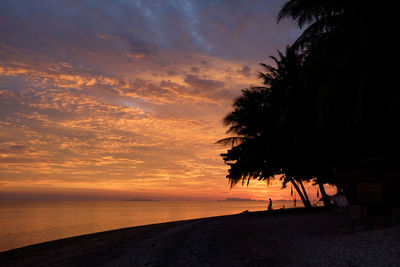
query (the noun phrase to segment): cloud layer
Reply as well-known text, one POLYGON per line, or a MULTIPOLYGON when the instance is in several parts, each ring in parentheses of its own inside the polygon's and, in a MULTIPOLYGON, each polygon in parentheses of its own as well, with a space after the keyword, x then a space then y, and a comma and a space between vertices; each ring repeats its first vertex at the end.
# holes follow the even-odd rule
MULTIPOLYGON (((255 184, 250 189, 240 188, 230 191, 225 177, 228 170, 218 155, 225 150, 213 143, 225 136, 221 120, 230 109, 232 101, 247 86, 257 83, 258 62, 268 62, 268 57, 294 40, 300 31, 288 23, 275 24, 276 15, 284 1, 164 1, 122 1, 89 0, 19 1, 4 0, 0 3, 0 191, 4 193, 16 192, 28 195, 35 193, 63 192, 68 195, 85 192, 106 196, 106 191, 116 198, 128 195, 166 199, 216 199, 230 196, 265 198, 266 184, 255 184)), ((280 186, 276 184, 268 190, 278 196, 280 186)))

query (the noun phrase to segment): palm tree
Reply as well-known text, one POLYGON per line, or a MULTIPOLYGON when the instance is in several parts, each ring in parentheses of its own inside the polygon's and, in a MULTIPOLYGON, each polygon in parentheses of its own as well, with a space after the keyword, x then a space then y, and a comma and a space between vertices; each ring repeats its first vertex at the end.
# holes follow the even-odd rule
POLYGON ((217 143, 227 145, 232 147, 225 153, 221 154, 224 160, 230 167, 229 173, 227 177, 233 187, 239 182, 248 184, 251 178, 262 180, 270 180, 279 170, 268 169, 265 163, 263 154, 265 146, 265 141, 264 134, 266 130, 265 128, 268 124, 268 111, 270 107, 268 100, 269 90, 265 87, 252 87, 249 89, 242 90, 242 95, 233 103, 234 111, 226 115, 224 119, 224 125, 230 127, 226 133, 229 134, 234 134, 234 136, 219 140, 217 143))
POLYGON ((291 0, 284 5, 278 16, 278 22, 286 17, 292 18, 300 28, 307 28, 293 45, 304 53, 303 77, 311 96, 311 102, 317 115, 313 130, 316 134, 316 164, 320 170, 318 174, 320 180, 337 183, 334 179, 332 169, 350 169, 359 161, 366 158, 398 155, 400 127, 395 118, 399 114, 400 98, 398 91, 400 82, 397 65, 400 59, 393 35, 384 32, 396 32, 399 26, 397 10, 393 3, 378 4, 374 1, 340 0, 291 0))
POLYGON ((234 110, 225 117, 224 124, 230 127, 227 133, 236 135, 216 142, 232 146, 227 152, 221 155, 230 168, 227 176, 232 186, 241 181, 248 184, 251 179, 270 180, 276 175, 282 175, 284 188, 288 182, 293 184, 306 207, 310 207, 311 205, 302 181, 312 179, 306 173, 307 165, 302 140, 307 139, 306 131, 303 124, 308 118, 305 103, 301 103, 302 96, 299 81, 299 75, 302 62, 302 58, 292 49, 287 47, 285 55, 278 51, 279 59, 271 57, 276 62, 276 67, 265 64, 260 64, 265 68, 266 72, 259 75, 264 81, 264 87, 254 87, 242 91, 242 96, 236 100, 233 106, 234 110))
POLYGON ((344 36, 354 38, 354 35, 347 35, 350 33, 354 33, 355 31, 366 30, 362 20, 363 15, 361 11, 362 7, 368 6, 368 1, 346 0, 290 0, 284 4, 276 19, 278 23, 284 18, 289 17, 293 19, 299 28, 307 26, 303 33, 295 42, 293 46, 297 48, 304 48, 308 49, 318 47, 324 42, 329 41, 326 44, 332 48, 338 43, 331 41, 338 37, 343 38, 344 36))
POLYGON ((308 93, 308 102, 314 109, 313 113, 317 115, 309 127, 313 134, 314 174, 317 178, 316 182, 319 186, 325 205, 331 205, 322 183, 337 184, 332 170, 336 168, 341 149, 346 150, 348 145, 346 133, 350 132, 348 119, 354 102, 354 97, 350 97, 342 91, 349 91, 347 87, 349 78, 341 79, 350 73, 354 76, 354 71, 345 67, 353 56, 360 53, 355 53, 355 39, 360 38, 365 28, 360 21, 360 2, 351 0, 289 0, 282 8, 277 18, 278 22, 287 17, 291 17, 297 24, 299 28, 307 27, 303 33, 296 41, 292 47, 302 51, 304 55, 303 74, 303 83, 307 84, 308 93), (337 87, 338 80, 342 81, 342 86, 337 87), (338 129, 343 129, 342 133, 338 133, 338 129))

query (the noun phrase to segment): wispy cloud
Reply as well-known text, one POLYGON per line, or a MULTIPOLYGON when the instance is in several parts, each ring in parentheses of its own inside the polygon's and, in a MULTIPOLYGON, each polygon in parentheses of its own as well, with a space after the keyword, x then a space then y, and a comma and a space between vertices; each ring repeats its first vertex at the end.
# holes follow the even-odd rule
POLYGON ((108 190, 115 192, 172 198, 223 198, 229 195, 263 197, 265 184, 255 184, 247 191, 241 188, 230 191, 225 177, 227 170, 219 156, 225 149, 213 143, 225 136, 221 121, 241 89, 258 82, 256 76, 258 62, 263 61, 278 48, 282 48, 297 36, 298 31, 293 25, 285 24, 275 25, 275 17, 283 1, 180 1, 94 1, 0 1, 0 190, 26 193, 59 191, 69 195, 73 192, 104 192, 108 190))

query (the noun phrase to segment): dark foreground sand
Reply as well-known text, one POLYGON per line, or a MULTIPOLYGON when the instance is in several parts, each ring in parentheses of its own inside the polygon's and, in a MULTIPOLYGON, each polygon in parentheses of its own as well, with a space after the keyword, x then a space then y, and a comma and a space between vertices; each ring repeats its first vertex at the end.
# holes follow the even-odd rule
POLYGON ((0 253, 0 266, 165 266, 400 266, 400 230, 398 226, 389 228, 370 230, 355 230, 351 227, 349 210, 326 211, 320 209, 312 211, 296 210, 276 211, 271 214, 260 212, 168 223, 129 228, 48 242, 0 253))

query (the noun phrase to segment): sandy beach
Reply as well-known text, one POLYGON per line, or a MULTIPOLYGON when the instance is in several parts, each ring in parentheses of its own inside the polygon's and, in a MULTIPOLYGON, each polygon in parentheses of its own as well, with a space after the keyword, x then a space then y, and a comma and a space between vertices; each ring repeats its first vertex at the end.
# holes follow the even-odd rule
POLYGON ((43 243, 0 253, 0 266, 6 266, 400 266, 400 226, 366 230, 352 227, 349 209, 328 211, 321 209, 310 211, 298 210, 276 210, 269 214, 265 212, 257 212, 144 226, 128 228, 75 237, 43 243))

